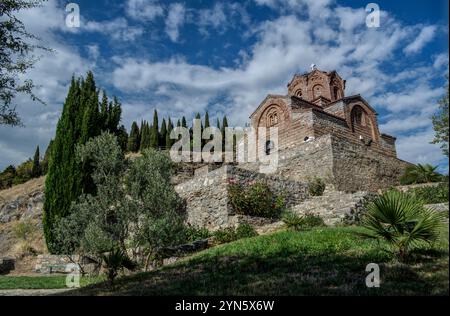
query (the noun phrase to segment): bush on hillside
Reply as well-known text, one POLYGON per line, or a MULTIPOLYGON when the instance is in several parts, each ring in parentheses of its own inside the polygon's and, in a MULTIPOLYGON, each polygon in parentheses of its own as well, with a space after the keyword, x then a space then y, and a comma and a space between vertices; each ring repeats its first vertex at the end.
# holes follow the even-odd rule
POLYGON ((309 194, 312 196, 322 196, 326 188, 326 185, 323 179, 316 177, 309 181, 309 194))
POLYGON ((301 216, 289 211, 284 213, 282 219, 288 229, 298 231, 315 227, 326 226, 323 220, 320 216, 311 214, 302 215, 301 216))
POLYGON ((449 202, 449 186, 448 182, 446 183, 441 183, 436 186, 432 186, 413 188, 406 192, 410 194, 421 200, 426 204, 435 204, 449 202))
POLYGON ((262 182, 249 183, 245 185, 243 184, 231 182, 228 191, 231 204, 236 214, 260 217, 273 218, 278 218, 286 206, 284 195, 275 195, 266 183, 262 182))
POLYGON ((420 248, 437 240, 439 236, 439 232, 442 224, 443 214, 424 208, 423 203, 421 200, 407 193, 391 190, 376 199, 367 206, 368 211, 363 221, 363 226, 369 231, 360 235, 367 238, 384 240, 389 243, 402 262, 408 257, 411 250, 415 248, 420 248))
POLYGON ((241 239, 254 237, 258 235, 254 228, 250 225, 246 223, 241 224, 236 228, 231 228, 231 227, 218 230, 213 233, 214 241, 220 244, 232 242, 241 239))
POLYGON ((403 185, 416 184, 438 182, 442 181, 443 176, 437 172, 437 166, 433 166, 429 164, 419 164, 417 165, 412 165, 407 167, 404 172, 400 179, 400 183, 403 185))

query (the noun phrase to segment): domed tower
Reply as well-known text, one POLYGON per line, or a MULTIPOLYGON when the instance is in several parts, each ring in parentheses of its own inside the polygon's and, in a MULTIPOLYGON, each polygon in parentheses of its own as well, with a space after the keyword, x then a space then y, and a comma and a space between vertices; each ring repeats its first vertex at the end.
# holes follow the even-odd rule
POLYGON ((320 106, 324 106, 330 103, 344 98, 345 84, 346 82, 338 75, 336 71, 329 72, 321 71, 312 66, 312 71, 308 73, 301 75, 296 74, 288 85, 288 92, 289 96, 294 96, 316 104, 320 106))

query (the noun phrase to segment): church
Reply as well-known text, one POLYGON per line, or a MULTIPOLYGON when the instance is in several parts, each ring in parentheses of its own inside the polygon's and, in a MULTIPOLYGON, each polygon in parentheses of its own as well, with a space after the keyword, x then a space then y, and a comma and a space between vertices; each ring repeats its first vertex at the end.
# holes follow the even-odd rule
POLYGON ((353 143, 362 145, 382 154, 393 157, 397 156, 395 145, 396 138, 380 132, 377 120, 377 113, 361 95, 345 96, 345 89, 346 81, 342 79, 336 71, 329 72, 318 70, 313 66, 311 72, 301 75, 295 74, 287 87, 287 95, 277 95, 269 94, 250 116, 252 126, 257 130, 261 127, 278 127, 278 150, 292 148, 327 134, 335 135, 353 143))
POLYGON ((257 225, 254 219, 239 215, 234 213, 229 196, 229 189, 231 184, 239 183, 243 185, 263 180, 276 195, 282 195, 285 199, 287 209, 299 214, 311 213, 321 216, 327 224, 337 224, 354 212, 368 195, 399 185, 399 180, 405 169, 410 163, 397 158, 396 137, 379 132, 376 110, 360 95, 345 96, 346 81, 335 71, 327 72, 314 68, 308 73, 294 76, 288 85, 286 95, 268 95, 250 116, 252 128, 257 134, 256 144, 266 146, 265 150, 257 150, 267 157, 276 157, 276 169, 272 172, 262 172, 261 167, 265 162, 257 161, 216 166, 209 164, 197 169, 193 178, 176 186, 176 191, 187 202, 188 223, 213 230, 226 227, 235 227, 240 223, 246 222, 257 225), (326 185, 326 189, 322 196, 310 196, 309 189, 311 183, 319 177, 326 185), (278 129, 278 138, 275 145, 267 129, 275 127, 278 129))

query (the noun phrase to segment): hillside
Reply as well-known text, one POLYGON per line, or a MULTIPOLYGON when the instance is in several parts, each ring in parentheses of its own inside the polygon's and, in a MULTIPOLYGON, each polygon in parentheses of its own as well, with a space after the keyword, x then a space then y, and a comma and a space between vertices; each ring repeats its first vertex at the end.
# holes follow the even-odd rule
POLYGON ((66 295, 261 295, 448 295, 448 225, 439 243, 425 251, 415 253, 412 260, 408 265, 400 264, 388 253, 382 250, 376 242, 360 239, 355 233, 360 232, 361 228, 346 227, 336 228, 318 228, 304 232, 292 232, 284 231, 239 241, 209 249, 183 261, 156 271, 123 278, 118 281, 113 292, 103 283, 69 292, 66 295), (381 288, 369 288, 365 287, 366 265, 372 262, 381 264, 381 288))
POLYGON ((0 257, 13 257, 17 259, 15 273, 28 272, 32 271, 33 261, 33 255, 46 252, 42 229, 42 213, 45 177, 41 177, 13 187, 9 189, 0 191, 0 257), (19 237, 16 231, 20 224, 21 228, 27 230, 27 241, 19 237))

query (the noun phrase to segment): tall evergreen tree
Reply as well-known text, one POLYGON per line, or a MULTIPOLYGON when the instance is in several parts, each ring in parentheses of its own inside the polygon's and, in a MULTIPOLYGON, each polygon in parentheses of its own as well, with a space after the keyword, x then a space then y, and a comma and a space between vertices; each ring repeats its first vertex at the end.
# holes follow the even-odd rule
POLYGON ((165 145, 167 149, 170 149, 174 143, 174 139, 173 141, 170 136, 173 129, 174 128, 171 120, 169 116, 168 121, 167 128, 167 132, 166 136, 165 145))
POLYGON ((181 125, 182 127, 187 128, 187 126, 188 128, 186 119, 183 115, 181 122, 181 125))
POLYGON ((141 151, 145 149, 150 148, 151 144, 150 140, 151 136, 151 131, 148 122, 144 121, 141 130, 141 140, 140 149, 141 151))
POLYGON ((153 123, 151 128, 150 137, 150 147, 154 148, 158 148, 159 138, 159 129, 158 114, 156 108, 154 111, 153 119, 153 123))
POLYGON ((209 115, 208 111, 206 111, 205 116, 205 120, 204 127, 205 129, 210 127, 209 115))
POLYGON ((165 150, 166 144, 167 128, 166 121, 164 118, 162 121, 160 135, 159 142, 159 146, 164 148, 165 150))
POLYGON ((223 145, 225 145, 225 130, 228 126, 228 121, 226 116, 226 114, 223 118, 221 129, 221 130, 223 145))
POLYGON ((127 148, 129 152, 137 152, 139 151, 140 143, 140 131, 138 126, 136 122, 134 121, 132 124, 130 134, 128 138, 128 143, 127 148))
POLYGON ((32 172, 32 177, 36 178, 41 176, 40 156, 40 153, 39 146, 37 146, 34 156, 32 168, 31 174, 32 172))
POLYGON ((218 117, 217 120, 216 126, 220 131, 221 127, 219 118, 218 117))
POLYGON ((54 228, 60 219, 69 215, 71 208, 71 203, 77 199, 82 193, 95 193, 95 187, 91 177, 92 167, 89 161, 77 162, 75 158, 75 149, 77 145, 83 144, 91 138, 99 135, 102 129, 106 128, 118 131, 117 126, 113 126, 113 122, 120 122, 120 104, 116 99, 114 104, 108 107, 108 118, 103 117, 103 108, 106 97, 102 98, 101 105, 98 100, 98 93, 92 71, 87 73, 86 79, 72 79, 68 94, 66 98, 61 116, 57 125, 56 134, 51 147, 47 178, 46 177, 43 222, 44 232, 48 249, 52 253, 60 252, 60 247, 54 238, 54 228), (110 114, 110 109, 114 109, 114 114, 110 114), (98 107, 102 108, 101 112, 98 107))

